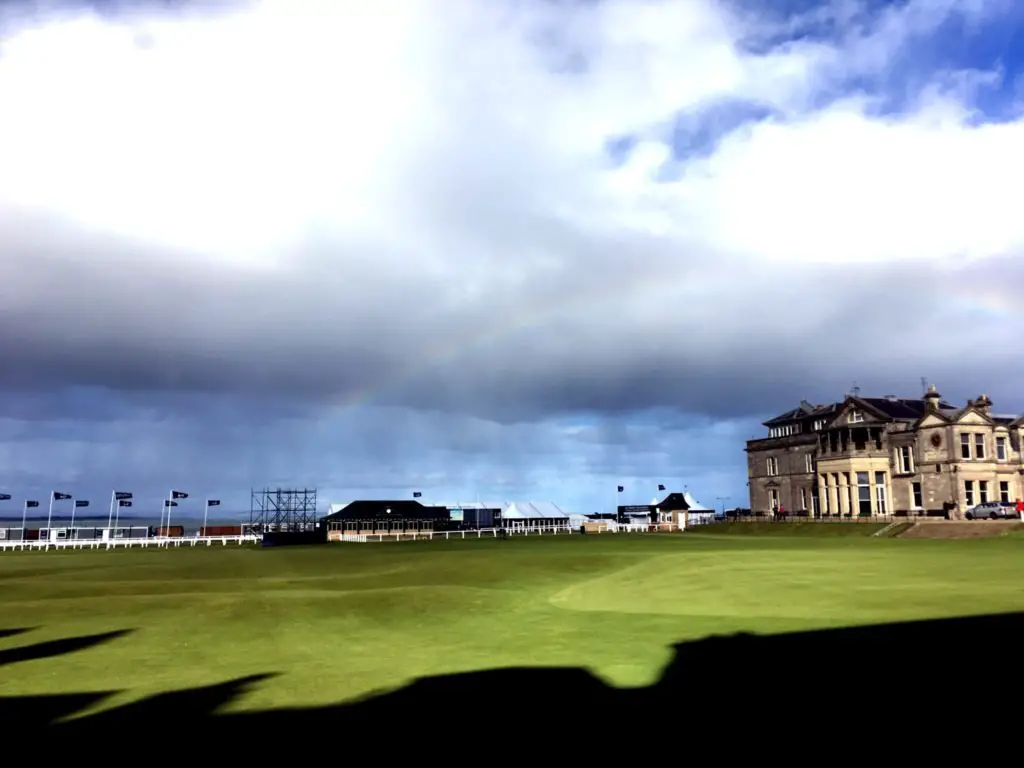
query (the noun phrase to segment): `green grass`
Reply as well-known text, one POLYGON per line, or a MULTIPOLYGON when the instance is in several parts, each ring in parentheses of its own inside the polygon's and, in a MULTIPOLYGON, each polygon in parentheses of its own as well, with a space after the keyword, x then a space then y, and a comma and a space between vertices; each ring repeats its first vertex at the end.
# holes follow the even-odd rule
POLYGON ((38 627, 32 633, 0 640, 0 648, 125 628, 135 633, 95 648, 48 660, 26 661, 3 667, 3 694, 119 690, 112 706, 160 691, 213 683, 255 673, 281 673, 232 706, 240 709, 332 703, 403 684, 417 676, 517 665, 586 667, 616 685, 645 685, 657 678, 674 641, 742 630, 765 633, 900 620, 1024 610, 1024 537, 963 541, 912 541, 837 534, 869 525, 814 525, 819 536, 789 524, 773 526, 774 535, 734 535, 721 528, 692 535, 596 535, 529 539, 336 545, 295 549, 219 548, 49 553, 0 553, 0 627, 38 627))

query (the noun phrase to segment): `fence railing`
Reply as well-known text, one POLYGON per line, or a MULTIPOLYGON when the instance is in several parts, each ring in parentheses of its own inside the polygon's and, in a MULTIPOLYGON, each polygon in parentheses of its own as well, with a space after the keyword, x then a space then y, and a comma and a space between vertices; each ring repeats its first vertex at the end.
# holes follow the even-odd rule
POLYGON ((37 550, 96 549, 130 548, 134 547, 147 548, 161 548, 189 546, 193 547, 201 545, 211 546, 217 544, 224 546, 231 544, 239 545, 260 542, 262 537, 258 535, 241 535, 237 536, 150 537, 144 538, 119 538, 107 540, 94 539, 34 540, 0 540, 0 551, 14 550, 21 551, 37 550))
POLYGON ((361 543, 399 541, 495 538, 501 535, 516 536, 573 534, 579 529, 566 525, 520 528, 492 528, 446 531, 423 531, 359 533, 337 532, 333 531, 328 534, 330 541, 354 542, 361 543))
POLYGON ((764 513, 738 516, 727 516, 715 519, 717 523, 769 523, 805 523, 840 524, 879 523, 890 522, 894 520, 904 520, 909 518, 894 515, 854 516, 850 517, 832 516, 822 516, 816 517, 787 514, 783 515, 773 515, 764 513))
POLYGON ((328 535, 329 541, 362 543, 379 542, 495 538, 503 535, 512 536, 535 536, 573 534, 581 533, 581 526, 586 534, 670 532, 682 530, 678 525, 669 523, 653 524, 634 523, 630 524, 622 524, 611 520, 590 521, 582 526, 565 525, 545 526, 471 529, 454 531, 350 532, 331 531, 328 535))

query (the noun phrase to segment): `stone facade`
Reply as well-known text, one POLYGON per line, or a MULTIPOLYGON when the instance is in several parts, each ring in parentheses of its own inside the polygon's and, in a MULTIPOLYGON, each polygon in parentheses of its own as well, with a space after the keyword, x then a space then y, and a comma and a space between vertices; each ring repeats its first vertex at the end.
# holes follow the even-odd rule
POLYGON ((959 408, 943 401, 933 385, 922 399, 909 399, 848 396, 844 401, 823 406, 803 402, 798 408, 765 423, 770 437, 747 442, 750 507, 755 512, 783 511, 814 516, 870 516, 962 513, 971 506, 986 501, 1016 501, 1024 496, 1024 417, 993 414, 991 401, 983 395, 959 408))

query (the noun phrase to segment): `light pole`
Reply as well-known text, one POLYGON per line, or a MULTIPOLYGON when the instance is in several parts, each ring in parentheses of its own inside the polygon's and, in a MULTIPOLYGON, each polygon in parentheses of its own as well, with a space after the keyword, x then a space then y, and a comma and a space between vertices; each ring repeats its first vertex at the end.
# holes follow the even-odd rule
MULTIPOLYGON (((119 522, 119 509, 122 507, 128 507, 132 506, 130 502, 133 498, 133 493, 113 490, 111 496, 108 518, 108 530, 111 530, 113 524, 115 527, 119 522), (115 509, 117 512, 117 519, 115 522, 115 509), (130 503, 125 504, 126 501, 130 503)), ((108 533, 108 538, 113 536, 113 533, 108 533)))
POLYGON ((51 540, 55 540, 53 537, 51 528, 52 522, 53 505, 55 501, 72 500, 72 494, 54 491, 51 491, 47 521, 47 530, 46 549, 48 549, 48 544, 51 540))
POLYGON ((40 503, 38 500, 25 500, 23 506, 21 537, 22 542, 26 541, 27 537, 26 527, 27 523, 27 511, 31 508, 38 508, 40 503))
POLYGON ((722 511, 723 517, 725 514, 725 502, 731 500, 731 497, 720 496, 716 497, 716 501, 720 501, 722 504, 722 511))
POLYGON ((72 509, 71 523, 68 535, 71 538, 78 539, 75 527, 75 516, 77 508, 85 508, 89 506, 89 500, 77 499, 74 502, 72 509))
POLYGON ((170 538, 170 521, 172 508, 178 505, 176 500, 188 498, 188 493, 171 489, 164 503, 167 513, 165 525, 165 536, 170 538))
POLYGON ((219 499, 207 499, 204 508, 204 518, 203 527, 201 530, 201 536, 205 536, 207 535, 209 507, 214 506, 219 506, 221 503, 219 499))

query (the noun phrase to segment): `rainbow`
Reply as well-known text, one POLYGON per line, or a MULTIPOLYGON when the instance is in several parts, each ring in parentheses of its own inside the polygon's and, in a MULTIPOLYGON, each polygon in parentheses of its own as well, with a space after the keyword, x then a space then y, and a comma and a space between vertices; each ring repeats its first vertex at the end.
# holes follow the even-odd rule
MULTIPOLYGON (((400 389, 432 370, 453 364, 475 351, 484 349, 524 331, 541 328, 562 316, 569 316, 578 311, 604 312, 604 318, 611 323, 627 322, 627 318, 616 314, 614 305, 631 296, 648 305, 680 296, 680 284, 666 281, 663 274, 645 274, 610 284, 604 283, 596 289, 578 291, 570 296, 550 301, 535 300, 518 305, 514 311, 501 314, 464 334, 441 337, 421 350, 410 362, 388 376, 386 381, 350 391, 335 401, 334 407, 340 411, 371 404, 386 394, 400 389)), ((706 301, 703 285, 700 298, 689 299, 691 303, 706 301)))

